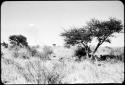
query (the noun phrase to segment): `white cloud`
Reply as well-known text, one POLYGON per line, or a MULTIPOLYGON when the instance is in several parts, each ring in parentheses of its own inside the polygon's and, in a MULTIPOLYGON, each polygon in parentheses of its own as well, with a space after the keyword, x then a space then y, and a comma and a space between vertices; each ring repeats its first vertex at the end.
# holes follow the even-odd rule
POLYGON ((30 28, 31 27, 35 26, 35 24, 29 24, 30 28))

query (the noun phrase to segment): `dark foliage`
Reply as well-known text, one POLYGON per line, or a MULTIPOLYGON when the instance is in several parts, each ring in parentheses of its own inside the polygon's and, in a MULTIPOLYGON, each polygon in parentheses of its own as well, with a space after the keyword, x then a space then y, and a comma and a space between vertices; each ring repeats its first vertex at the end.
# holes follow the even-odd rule
POLYGON ((85 58, 86 55, 85 48, 81 48, 83 47, 79 48, 75 51, 75 56, 78 57, 79 61, 83 56, 85 58))
POLYGON ((0 44, 6 48, 8 48, 8 44, 4 42, 3 42, 0 44))
POLYGON ((65 37, 64 42, 65 40, 65 43, 69 45, 73 45, 81 43, 88 44, 86 43, 91 42, 91 33, 90 35, 89 31, 85 30, 87 29, 83 27, 84 28, 77 29, 79 28, 74 28, 67 31, 65 29, 65 32, 61 33, 61 36, 65 37))
POLYGON ((11 35, 9 38, 10 44, 13 46, 20 46, 21 47, 26 46, 27 48, 28 44, 27 39, 25 36, 21 35, 11 35))
POLYGON ((125 58, 120 55, 100 55, 99 61, 106 61, 108 59, 112 60, 113 59, 121 61, 125 60, 123 59, 125 58))

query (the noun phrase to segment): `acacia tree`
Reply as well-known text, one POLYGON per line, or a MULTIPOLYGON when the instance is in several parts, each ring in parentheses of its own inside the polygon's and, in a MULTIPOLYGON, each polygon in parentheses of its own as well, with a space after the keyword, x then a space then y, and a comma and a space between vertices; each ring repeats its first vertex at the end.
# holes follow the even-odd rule
POLYGON ((26 46, 27 48, 28 44, 27 39, 25 36, 21 35, 11 35, 10 37, 9 35, 9 40, 11 45, 14 46, 20 46, 21 47, 26 46))
POLYGON ((98 43, 92 54, 93 56, 99 47, 100 46, 105 42, 111 43, 111 37, 114 37, 113 33, 114 35, 114 33, 118 33, 123 29, 123 25, 122 25, 121 21, 114 18, 109 18, 109 20, 105 21, 100 21, 96 19, 93 19, 90 21, 89 22, 87 25, 87 27, 93 36, 97 39, 98 43))
POLYGON ((111 43, 110 37, 113 37, 114 32, 115 33, 119 33, 123 28, 123 24, 122 26, 121 21, 114 18, 109 18, 109 20, 107 21, 100 21, 96 19, 93 19, 87 23, 87 26, 85 26, 82 28, 74 28, 66 31, 65 29, 65 32, 61 33, 61 37, 62 35, 65 39, 64 38, 65 44, 73 45, 80 44, 85 47, 85 50, 87 54, 87 58, 89 54, 89 48, 88 43, 92 43, 90 42, 94 39, 92 38, 97 38, 98 42, 97 46, 96 47, 92 53, 91 55, 93 56, 99 47, 101 45, 105 42, 107 42, 111 43))

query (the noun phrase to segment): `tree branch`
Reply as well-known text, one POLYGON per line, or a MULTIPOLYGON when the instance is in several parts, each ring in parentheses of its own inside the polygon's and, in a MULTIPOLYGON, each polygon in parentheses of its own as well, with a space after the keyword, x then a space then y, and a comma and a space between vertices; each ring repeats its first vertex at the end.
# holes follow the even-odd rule
POLYGON ((86 46, 86 45, 82 40, 81 43, 85 48, 86 46))
POLYGON ((102 43, 104 43, 104 42, 109 36, 111 34, 108 34, 103 40, 103 41, 99 41, 99 42, 96 47, 94 51, 93 52, 93 56, 94 54, 102 43))

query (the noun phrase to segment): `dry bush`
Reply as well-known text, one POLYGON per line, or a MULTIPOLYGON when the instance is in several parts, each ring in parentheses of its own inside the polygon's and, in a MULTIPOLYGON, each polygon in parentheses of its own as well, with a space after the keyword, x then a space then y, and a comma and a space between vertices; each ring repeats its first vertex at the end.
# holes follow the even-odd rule
MULTIPOLYGON (((19 51, 14 50, 16 49, 11 50, 12 54, 9 56, 12 57, 13 55, 14 60, 13 62, 15 63, 9 63, 12 59, 12 58, 9 60, 4 59, 7 61, 5 62, 7 62, 13 66, 14 68, 15 66, 15 70, 16 72, 14 73, 17 73, 23 76, 23 78, 27 81, 24 83, 34 83, 39 84, 37 83, 45 84, 50 83, 54 84, 52 83, 56 83, 58 84, 60 82, 59 77, 59 73, 58 75, 55 71, 51 72, 53 70, 46 69, 50 66, 46 67, 45 64, 48 63, 44 60, 52 53, 52 49, 51 51, 50 47, 44 47, 43 54, 42 52, 42 57, 46 58, 41 60, 40 57, 34 57, 38 55, 35 54, 33 58, 32 56, 31 58, 30 51, 25 48, 21 48, 17 50, 19 51), (26 57, 29 57, 27 61, 26 58, 26 57), (24 57, 25 55, 25 59, 24 57)), ((6 67, 6 70, 11 69, 9 68, 7 69, 6 67)), ((4 56, 8 56, 8 54, 7 54, 4 56)), ((1 62, 3 63, 6 61, 1 62)), ((8 65, 7 63, 6 65, 8 65)))
POLYGON ((43 52, 42 50, 40 58, 45 60, 49 60, 50 58, 50 56, 53 52, 52 48, 49 46, 44 46, 43 48, 43 52))
POLYGON ((61 83, 61 78, 60 74, 54 71, 50 72, 48 72, 46 76, 47 83, 50 84, 61 84, 62 82, 61 83))
POLYGON ((113 48, 111 51, 110 55, 114 55, 116 60, 118 60, 124 62, 124 48, 113 48))
POLYGON ((124 54, 124 48, 122 47, 118 47, 116 48, 112 48, 110 55, 119 55, 124 54))
POLYGON ((100 61, 104 61, 114 63, 120 62, 118 61, 124 62, 124 48, 122 47, 113 48, 107 47, 103 47, 101 48, 95 53, 98 57, 98 59, 96 60, 100 61))
POLYGON ((37 57, 31 57, 31 58, 27 60, 25 58, 25 60, 21 58, 17 57, 19 58, 15 58, 14 60, 10 59, 5 59, 7 58, 2 59, 2 67, 6 67, 7 65, 8 68, 2 68, 3 71, 1 72, 5 72, 4 70, 8 71, 5 73, 3 73, 4 79, 2 81, 7 83, 11 82, 10 83, 12 83, 12 82, 18 80, 20 78, 19 76, 16 80, 16 77, 13 77, 18 74, 21 75, 21 76, 25 81, 21 82, 22 83, 29 84, 27 83, 38 84, 56 84, 61 83, 60 74, 53 69, 53 64, 51 70, 49 70, 50 66, 49 64, 48 66, 45 64, 49 63, 44 60, 42 60, 37 57), (11 73, 11 76, 12 77, 9 77, 7 78, 7 76, 5 79, 5 75, 9 75, 9 73, 11 73), (11 78, 12 78, 10 82, 9 79, 8 80, 8 78, 11 78), (10 72, 13 71, 15 72, 13 73, 10 72), (11 67, 9 67, 8 66, 10 66, 11 64, 11 67), (12 68, 14 69, 11 69, 12 68), (9 70, 10 69, 12 70, 9 70))
MULTIPOLYGON (((7 70, 14 67, 15 68, 15 69, 12 70, 15 72, 11 75, 14 75, 14 73, 17 73, 22 76, 25 80, 24 83, 26 84, 30 83, 35 84, 53 84, 70 83, 88 83, 105 82, 108 77, 109 79, 110 80, 106 82, 109 82, 121 82, 123 80, 123 75, 124 71, 121 72, 121 68, 124 68, 119 66, 118 64, 116 69, 116 67, 113 63, 113 65, 109 63, 99 66, 97 66, 86 60, 85 60, 82 62, 78 63, 74 61, 67 61, 61 62, 57 60, 53 61, 45 61, 35 57, 33 57, 28 60, 24 61, 25 60, 18 62, 20 61, 15 61, 11 63, 11 62, 10 61, 6 60, 6 62, 10 63, 10 64, 5 63, 5 61, 3 62, 7 65, 9 65, 11 64, 12 67, 6 68, 6 70, 7 70), (119 79, 121 79, 122 77, 122 80, 119 79), (117 69, 117 73, 116 71, 117 69), (115 77, 114 75, 115 73, 115 77), (25 65, 22 65, 23 64, 25 65), (109 66, 111 67, 108 67, 109 66)), ((2 67, 6 67, 3 65, 2 63, 2 67)), ((18 79, 20 78, 19 76, 18 79)), ((8 75, 7 73, 6 75, 8 75)))

